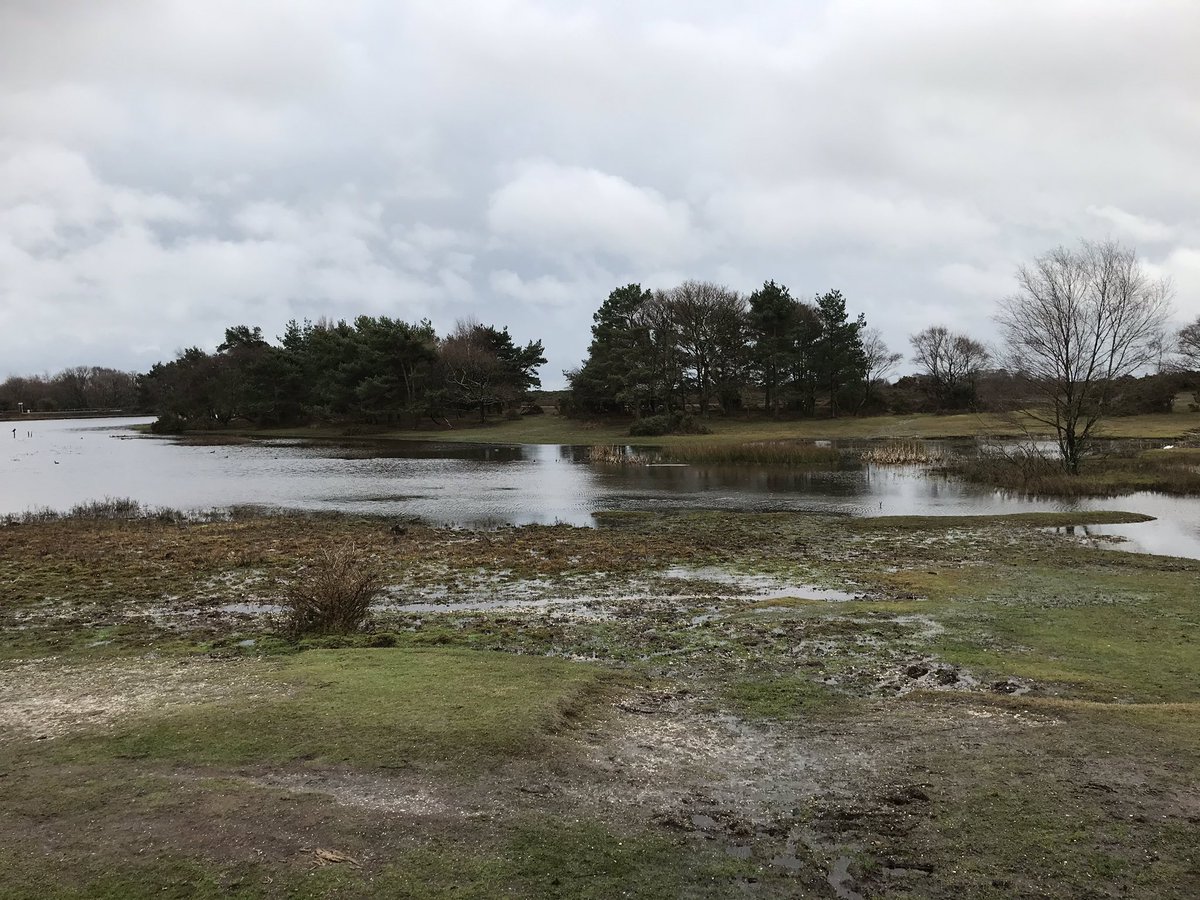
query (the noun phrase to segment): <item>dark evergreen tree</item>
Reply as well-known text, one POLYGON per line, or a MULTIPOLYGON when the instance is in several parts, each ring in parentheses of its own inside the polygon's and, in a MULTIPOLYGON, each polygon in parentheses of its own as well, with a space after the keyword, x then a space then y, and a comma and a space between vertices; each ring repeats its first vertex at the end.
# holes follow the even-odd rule
POLYGON ((817 314, 820 330, 814 349, 815 366, 822 388, 828 392, 830 417, 836 417, 840 411, 842 390, 863 380, 866 367, 861 333, 866 326, 865 318, 860 314, 853 322, 849 318, 844 297, 839 290, 832 290, 816 297, 817 314))

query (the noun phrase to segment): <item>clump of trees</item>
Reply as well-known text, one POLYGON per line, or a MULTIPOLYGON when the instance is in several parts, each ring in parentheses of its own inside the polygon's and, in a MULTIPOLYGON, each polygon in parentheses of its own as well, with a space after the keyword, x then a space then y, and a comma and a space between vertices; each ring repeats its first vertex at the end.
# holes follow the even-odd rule
POLYGON ((284 425, 320 420, 383 426, 428 418, 445 423, 451 417, 516 414, 531 389, 541 386, 537 371, 545 361, 541 340, 518 346, 507 331, 474 321, 460 322, 448 336, 439 337, 428 320, 413 324, 386 317, 361 316, 351 321, 290 322, 276 344, 266 340, 259 327, 239 325, 226 329, 224 341, 211 353, 193 346, 172 361, 156 364, 140 381, 145 402, 160 416, 159 428, 164 431, 209 427, 241 419, 259 426, 284 425))
POLYGON ((138 407, 138 374, 105 367, 79 366, 65 369, 53 375, 13 376, 0 383, 0 411, 23 410, 37 412, 114 410, 130 410, 138 407))
POLYGON ((990 361, 990 353, 983 344, 964 334, 952 332, 944 326, 931 326, 910 337, 913 353, 913 359, 926 379, 926 389, 937 408, 947 410, 973 408, 977 403, 979 377, 990 361))
POLYGON ((1180 367, 1194 371, 1200 371, 1200 316, 1194 321, 1183 328, 1176 334, 1176 349, 1180 357, 1179 362, 1180 367))
POLYGON ((776 414, 786 411, 812 416, 820 411, 832 416, 860 410, 871 398, 871 383, 885 377, 900 358, 889 352, 877 332, 868 332, 864 316, 850 317, 843 294, 835 290, 817 296, 811 304, 794 298, 787 287, 769 280, 747 297, 712 282, 687 281, 667 291, 649 291, 634 283, 613 290, 595 314, 587 360, 577 369, 568 372, 570 410, 586 414, 625 413, 636 418, 679 415, 693 410, 704 418, 715 410, 728 414, 744 407, 748 390, 760 391, 766 408, 776 414))

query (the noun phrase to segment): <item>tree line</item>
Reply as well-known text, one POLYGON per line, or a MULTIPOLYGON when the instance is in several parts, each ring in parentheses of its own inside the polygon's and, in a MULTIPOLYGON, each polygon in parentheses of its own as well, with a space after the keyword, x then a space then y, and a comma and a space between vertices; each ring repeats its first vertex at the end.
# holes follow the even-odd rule
POLYGON ((211 354, 195 346, 184 351, 173 361, 157 364, 139 380, 145 401, 159 416, 159 430, 167 431, 226 424, 238 418, 262 426, 285 425, 320 420, 336 420, 383 426, 430 419, 447 424, 450 416, 476 416, 482 421, 495 414, 517 415, 530 390, 541 385, 536 371, 545 361, 541 340, 518 346, 507 330, 473 321, 460 322, 448 335, 438 336, 429 320, 413 324, 387 317, 360 316, 352 321, 289 322, 276 344, 264 338, 261 328, 242 325, 226 329, 224 341, 211 354))
POLYGON ((817 296, 811 303, 794 298, 787 287, 769 280, 747 297, 722 285, 700 281, 686 281, 670 290, 652 291, 633 283, 613 290, 595 314, 588 355, 581 366, 565 373, 570 386, 568 406, 576 414, 626 413, 636 417, 680 414, 692 409, 704 416, 715 410, 728 415, 747 406, 747 388, 761 389, 764 406, 773 413, 790 412, 813 416, 821 406, 830 415, 861 411, 871 400, 873 387, 893 369, 900 357, 890 353, 876 330, 868 328, 863 314, 851 318, 844 296, 836 289, 817 296))
POLYGON ((0 383, 0 412, 45 412, 113 410, 132 410, 140 407, 139 378, 137 373, 96 366, 78 366, 65 369, 53 375, 11 376, 0 383))
POLYGON ((1196 388, 1194 374, 1200 367, 1200 318, 1173 335, 1167 329, 1172 293, 1170 282, 1151 276, 1132 249, 1115 242, 1082 242, 1075 248, 1059 247, 1018 268, 1016 292, 1000 301, 993 316, 1003 339, 994 351, 972 337, 934 324, 909 337, 917 373, 890 384, 886 379, 902 359, 860 315, 851 318, 841 291, 831 290, 806 303, 772 280, 746 297, 719 284, 689 281, 667 291, 649 291, 634 283, 613 290, 595 314, 588 354, 581 366, 568 372, 570 411, 580 414, 624 413, 635 417, 635 435, 691 428, 690 414, 729 413, 748 406, 801 415, 987 409, 1022 413, 1013 422, 1032 421, 1052 429, 1065 467, 1074 473, 1095 442, 1101 420, 1110 415, 1171 411, 1177 391, 1196 388), (652 429, 637 426, 644 416, 656 421, 652 429))
POLYGON ((703 416, 750 408, 801 416, 897 411, 946 411, 975 408, 979 400, 979 384, 992 359, 983 343, 942 326, 931 326, 909 338, 918 372, 901 380, 897 389, 887 381, 904 357, 890 350, 877 329, 868 327, 863 314, 852 316, 840 290, 830 290, 807 301, 794 297, 788 287, 770 280, 747 296, 710 282, 688 281, 668 291, 649 291, 634 283, 613 290, 595 314, 588 354, 581 366, 565 373, 570 386, 568 406, 572 413, 668 417, 691 411, 703 416))
MULTIPOLYGON (((889 381, 901 359, 835 289, 803 301, 772 280, 747 296, 712 282, 691 281, 657 292, 632 283, 613 290, 593 316, 592 338, 585 361, 570 372, 561 410, 573 415, 624 415, 676 431, 691 415, 731 414, 748 409, 800 416, 977 409, 1018 410, 1055 429, 1064 460, 1074 469, 1104 416, 1170 410, 1177 391, 1194 387, 1200 367, 1200 318, 1172 336, 1167 330, 1171 285, 1148 274, 1134 251, 1113 242, 1082 243, 1076 248, 1056 248, 1017 270, 1017 292, 999 302, 994 318, 1003 340, 995 349, 943 325, 931 325, 908 338, 916 373, 889 381)), ((409 323, 387 317, 361 316, 351 321, 290 322, 274 343, 258 327, 232 326, 213 353, 193 346, 142 375, 98 367, 75 367, 52 376, 12 377, 0 384, 0 410, 152 410, 162 431, 211 427, 241 419, 260 426, 336 421, 382 426, 459 418, 542 411, 528 401, 545 359, 540 339, 518 346, 507 330, 467 320, 440 337, 429 321, 409 323)))

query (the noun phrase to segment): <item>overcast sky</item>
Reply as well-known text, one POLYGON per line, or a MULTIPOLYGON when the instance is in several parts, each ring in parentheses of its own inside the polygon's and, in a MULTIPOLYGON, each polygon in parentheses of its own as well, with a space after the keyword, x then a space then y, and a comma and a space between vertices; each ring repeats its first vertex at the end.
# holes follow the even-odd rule
POLYGON ((546 344, 545 384, 553 388, 586 351, 592 314, 612 288, 632 281, 663 289, 687 278, 709 279, 748 292, 770 277, 806 297, 836 286, 907 357, 907 335, 936 322, 991 339, 994 302, 1012 290, 1015 266, 1060 243, 1110 236, 1136 246, 1149 265, 1175 280, 1178 325, 1200 314, 1200 3, 1195 0, 940 0, 799 2, 435 0, 0 0, 0 377, 91 363, 143 370, 187 345, 214 347, 228 324, 259 324, 273 337, 288 319, 383 314, 446 328, 468 315, 546 344))

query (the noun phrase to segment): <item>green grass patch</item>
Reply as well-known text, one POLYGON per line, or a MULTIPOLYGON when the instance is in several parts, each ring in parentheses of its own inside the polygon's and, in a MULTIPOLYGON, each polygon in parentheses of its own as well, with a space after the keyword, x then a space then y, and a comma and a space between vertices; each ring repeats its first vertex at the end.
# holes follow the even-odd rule
MULTIPOLYGON (((1049 437, 1046 426, 1027 417, 1014 421, 1011 417, 984 413, 967 413, 946 415, 924 414, 845 417, 834 419, 775 419, 751 416, 732 418, 715 417, 702 421, 713 433, 699 438, 695 436, 659 436, 645 442, 660 445, 804 439, 876 439, 899 440, 987 436, 1021 438, 1030 433, 1049 437)), ((511 420, 498 420, 482 425, 464 418, 452 428, 397 429, 370 435, 372 440, 446 440, 475 443, 629 444, 628 428, 631 420, 585 421, 552 414, 511 420)), ((1152 438, 1175 439, 1200 426, 1200 415, 1187 413, 1141 415, 1108 419, 1104 424, 1104 438, 1152 438)), ((203 433, 206 437, 220 435, 281 436, 336 440, 346 438, 344 427, 314 426, 296 428, 251 430, 243 428, 203 433)))
POLYGON ((659 832, 620 832, 594 822, 528 816, 512 825, 505 840, 481 839, 469 825, 461 838, 443 834, 421 840, 422 847, 386 854, 366 872, 343 865, 318 868, 297 859, 250 863, 191 856, 179 851, 142 855, 135 852, 118 857, 50 858, 36 854, 22 855, 0 845, 0 893, 10 900, 120 900, 216 898, 318 900, 330 897, 411 899, 512 897, 535 898, 636 898, 717 897, 725 895, 738 876, 758 876, 756 864, 731 859, 715 850, 698 850, 659 832))
POLYGON ((1195 679, 1200 652, 1194 623, 1200 614, 1200 597, 1196 597, 1194 571, 1137 573, 1033 568, 1007 581, 997 577, 986 588, 991 598, 963 602, 944 621, 952 627, 937 642, 938 651, 947 659, 987 673, 1018 675, 1039 682, 1065 686, 1076 698, 1149 702, 1193 701, 1200 698, 1200 683, 1195 679))
POLYGON ((488 855, 469 848, 441 848, 413 853, 378 877, 375 896, 423 898, 490 898, 500 896, 540 898, 673 898, 683 896, 722 896, 732 885, 733 877, 756 869, 753 863, 732 860, 713 851, 697 851, 663 834, 637 831, 623 835, 597 823, 543 820, 519 824, 505 845, 488 855))
POLYGON ((217 702, 171 709, 138 721, 132 721, 103 736, 82 737, 66 743, 58 752, 69 759, 92 759, 104 756, 219 765, 283 765, 299 762, 388 767, 413 763, 482 767, 508 757, 533 755, 548 750, 554 735, 613 685, 616 677, 597 667, 541 658, 452 650, 383 649, 379 650, 314 650, 280 660, 267 676, 280 684, 281 695, 251 703, 217 702))
POLYGON ((851 531, 868 531, 882 529, 913 530, 932 530, 956 528, 1001 527, 1005 526, 1039 528, 1110 524, 1133 524, 1155 520, 1153 516, 1129 512, 1101 510, 1100 511, 1035 512, 993 515, 911 516, 885 516, 849 519, 843 525, 851 531))
POLYGON ((751 720, 791 721, 844 711, 851 702, 849 698, 822 684, 800 676, 772 675, 734 680, 721 689, 722 703, 742 717, 751 720))

